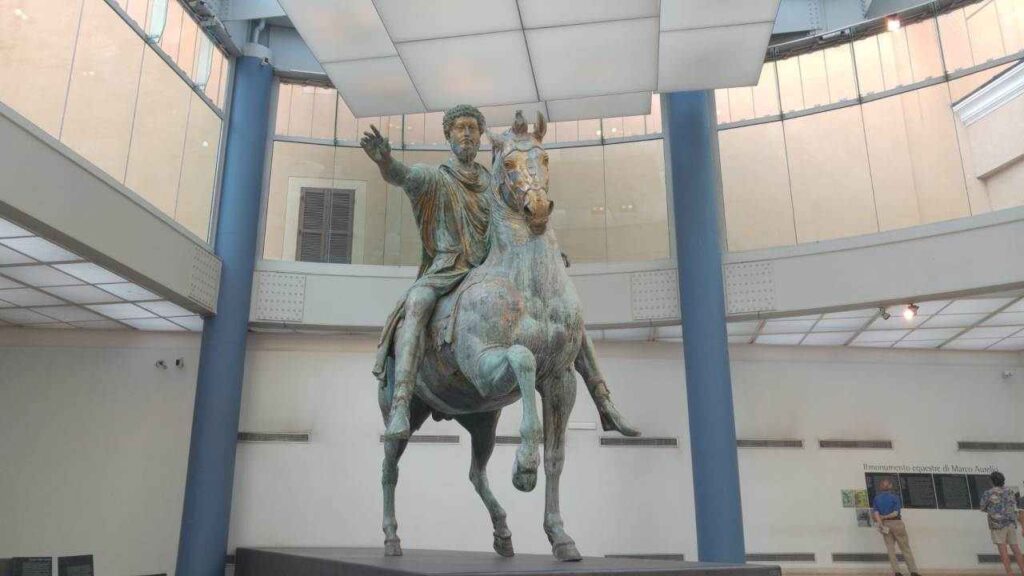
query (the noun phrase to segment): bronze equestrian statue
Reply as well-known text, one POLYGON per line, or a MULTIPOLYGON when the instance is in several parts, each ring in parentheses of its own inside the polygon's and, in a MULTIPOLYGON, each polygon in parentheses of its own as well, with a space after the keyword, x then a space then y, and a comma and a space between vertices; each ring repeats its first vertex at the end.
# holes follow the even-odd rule
POLYGON ((522 398, 521 443, 516 455, 513 483, 522 492, 535 488, 543 441, 546 482, 545 531, 559 560, 580 560, 575 543, 565 531, 559 508, 559 478, 563 467, 566 428, 576 395, 574 367, 583 377, 599 411, 603 428, 631 436, 639 435, 616 410, 596 362, 593 345, 584 329, 580 300, 570 280, 554 234, 547 226, 554 202, 548 199, 548 156, 542 145, 547 123, 540 113, 533 133, 519 111, 511 129, 502 135, 488 134, 494 146, 491 172, 474 161, 485 125, 482 113, 464 104, 446 112, 443 129, 454 154, 441 168, 418 165, 409 168, 391 157, 389 144, 373 126, 360 143, 388 182, 403 187, 412 202, 424 247, 419 277, 387 321, 374 371, 381 382, 379 402, 387 426, 383 469, 385 554, 402 555, 393 502, 400 458, 411 434, 431 415, 436 419, 455 419, 472 434, 471 480, 492 517, 495 551, 506 557, 514 554, 505 513, 489 488, 485 467, 494 447, 496 427, 502 408, 522 398), (543 426, 535 392, 542 396, 543 426))

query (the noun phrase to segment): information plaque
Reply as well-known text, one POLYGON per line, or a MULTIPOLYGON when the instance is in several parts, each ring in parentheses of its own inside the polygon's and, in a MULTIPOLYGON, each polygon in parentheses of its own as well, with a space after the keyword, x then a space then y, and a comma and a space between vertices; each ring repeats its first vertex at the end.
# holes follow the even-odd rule
POLYGON ((11 559, 11 567, 10 572, 11 576, 52 576, 52 570, 53 562, 51 557, 17 557, 11 559))
POLYGON ((985 491, 993 487, 993 485, 989 475, 968 475, 968 481, 972 508, 976 509, 980 509, 980 500, 985 491))
MULTIPOLYGON (((882 473, 865 473, 866 488, 869 501, 868 506, 873 507, 876 494, 882 491, 880 487, 882 480, 888 479, 894 491, 900 486, 898 474, 882 473)), ((898 497, 901 495, 896 491, 898 497)))
POLYGON ((929 509, 934 509, 938 507, 935 487, 932 474, 899 474, 903 506, 906 508, 929 509))
POLYGON ((949 474, 934 474, 934 483, 939 509, 973 509, 972 501, 968 484, 968 480, 966 475, 949 474))
POLYGON ((58 576, 94 576, 93 559, 93 555, 80 555, 78 556, 59 557, 58 562, 58 576))

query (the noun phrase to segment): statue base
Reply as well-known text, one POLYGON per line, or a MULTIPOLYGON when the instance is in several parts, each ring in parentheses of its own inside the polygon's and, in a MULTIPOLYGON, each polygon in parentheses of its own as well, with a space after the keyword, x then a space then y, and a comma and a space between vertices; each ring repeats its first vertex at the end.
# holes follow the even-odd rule
POLYGON ((656 576, 781 576, 780 568, 774 566, 736 565, 623 558, 585 558, 579 562, 561 562, 548 555, 517 555, 511 558, 503 558, 493 553, 425 550, 406 550, 402 557, 385 557, 382 548, 237 548, 235 576, 444 576, 448 575, 471 576, 562 576, 585 575, 620 576, 631 575, 656 576))

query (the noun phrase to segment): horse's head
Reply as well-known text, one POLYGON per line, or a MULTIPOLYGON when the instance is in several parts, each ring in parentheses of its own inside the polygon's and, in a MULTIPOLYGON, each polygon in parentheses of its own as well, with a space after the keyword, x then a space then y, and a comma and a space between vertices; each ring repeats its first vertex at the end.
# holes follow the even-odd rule
POLYGON ((493 147, 493 158, 495 179, 499 186, 499 194, 508 207, 525 217, 531 232, 536 235, 544 233, 554 205, 547 195, 549 177, 547 152, 543 148, 542 141, 546 131, 546 121, 542 113, 538 112, 534 132, 529 132, 527 123, 521 111, 517 111, 514 123, 510 129, 501 135, 489 134, 493 147))

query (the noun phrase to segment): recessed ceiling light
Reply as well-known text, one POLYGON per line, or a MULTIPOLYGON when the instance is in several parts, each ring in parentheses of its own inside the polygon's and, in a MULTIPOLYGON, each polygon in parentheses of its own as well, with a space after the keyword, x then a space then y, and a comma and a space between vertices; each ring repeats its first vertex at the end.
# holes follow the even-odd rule
POLYGON ((917 314, 919 307, 911 302, 906 308, 903 313, 904 318, 908 321, 912 321, 917 314))
POLYGON ((900 19, 896 16, 891 16, 886 19, 886 27, 889 32, 895 32, 901 29, 901 23, 900 19))

